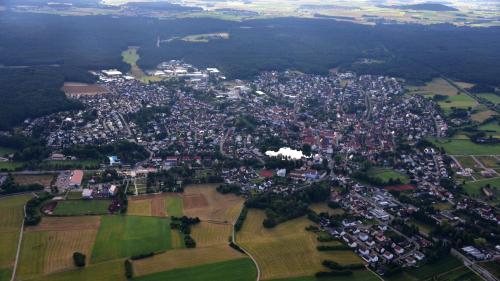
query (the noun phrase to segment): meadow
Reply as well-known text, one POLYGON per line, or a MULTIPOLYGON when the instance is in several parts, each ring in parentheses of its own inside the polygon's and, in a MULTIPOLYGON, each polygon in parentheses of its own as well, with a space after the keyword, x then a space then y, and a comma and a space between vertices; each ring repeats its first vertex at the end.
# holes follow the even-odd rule
POLYGON ((486 144, 476 144, 469 140, 463 139, 455 139, 451 138, 439 140, 434 138, 430 138, 431 142, 438 147, 444 148, 447 153, 453 155, 500 155, 500 145, 486 144))
POLYGON ((394 180, 399 179, 403 183, 408 183, 409 179, 407 175, 391 169, 381 168, 371 168, 368 172, 368 176, 378 178, 384 182, 388 182, 391 178, 394 180))
POLYGON ((324 259, 330 259, 342 264, 349 264, 362 263, 361 259, 351 251, 343 251, 321 252, 316 249, 316 246, 322 244, 317 241, 317 235, 311 232, 305 231, 305 228, 313 223, 304 217, 285 222, 271 229, 264 228, 262 224, 265 215, 263 211, 251 209, 249 212, 241 230, 237 234, 237 243, 252 254, 257 261, 258 265, 261 270, 261 276, 263 280, 306 276, 313 276, 315 273, 324 269, 321 263, 324 259))
POLYGON ((94 264, 88 265, 84 268, 80 268, 51 274, 38 277, 32 280, 35 281, 85 281, 91 280, 94 281, 127 281, 127 278, 125 276, 124 264, 123 260, 114 260, 116 261, 105 262, 93 265, 94 264))
POLYGON ((108 208, 111 203, 111 200, 67 200, 63 201, 59 201, 56 207, 53 212, 53 215, 60 216, 67 216, 90 215, 95 215, 108 214, 109 212, 108 208))
MULTIPOLYGON (((486 185, 489 184, 493 187, 497 187, 497 191, 500 187, 500 178, 495 178, 491 179, 487 179, 475 181, 470 181, 465 183, 463 187, 465 192, 472 196, 480 196, 482 193, 481 188, 486 185)), ((495 192, 497 196, 498 196, 498 192, 495 192)))
POLYGON ((137 216, 126 216, 114 215, 112 216, 103 216, 101 222, 97 236, 96 242, 92 251, 92 261, 97 262, 120 258, 126 258, 135 255, 166 250, 172 248, 171 241, 170 218, 143 217, 137 216))
POLYGON ((384 278, 388 281, 414 281, 425 280, 433 278, 439 275, 447 272, 462 267, 462 262, 451 256, 447 256, 449 257, 442 258, 435 262, 431 264, 427 264, 418 268, 406 270, 399 274, 397 274, 388 278, 384 278))
POLYGON ((183 215, 183 202, 182 197, 181 197, 177 195, 168 195, 165 199, 165 206, 166 214, 169 216, 174 216, 179 217, 183 215))
POLYGON ((154 281, 158 280, 181 281, 189 280, 190 281, 254 281, 256 277, 256 269, 250 258, 241 258, 234 260, 221 262, 190 267, 170 270, 136 278, 133 278, 134 281, 154 281))
POLYGON ((478 96, 486 99, 494 104, 496 104, 500 103, 500 96, 496 94, 492 93, 479 93, 478 96))

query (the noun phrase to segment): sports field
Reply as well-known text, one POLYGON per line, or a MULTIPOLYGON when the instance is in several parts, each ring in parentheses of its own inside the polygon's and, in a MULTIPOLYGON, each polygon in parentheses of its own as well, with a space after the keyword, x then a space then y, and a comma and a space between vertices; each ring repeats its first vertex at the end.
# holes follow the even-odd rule
POLYGON ((67 200, 63 201, 59 201, 56 207, 53 212, 53 215, 62 216, 68 216, 91 215, 95 215, 108 214, 109 212, 108 208, 111 203, 111 200, 67 200))
POLYGON ((402 183, 406 183, 410 182, 408 176, 404 174, 394 170, 385 168, 371 168, 368 172, 368 176, 378 178, 384 182, 388 182, 392 177, 393 180, 400 179, 402 183))
POLYGON ((170 270, 136 278, 132 279, 135 281, 155 281, 159 280, 178 281, 187 281, 185 280, 194 281, 254 281, 256 277, 256 269, 250 258, 241 258, 234 260, 214 263, 177 269, 170 270))
POLYGON ((183 214, 192 217, 199 217, 202 221, 234 222, 239 214, 244 202, 242 198, 233 194, 222 194, 216 191, 217 184, 206 184, 204 185, 191 185, 187 187, 182 195, 183 207, 183 214))
POLYGON ((20 232, 22 221, 23 223, 23 206, 31 197, 31 195, 22 195, 18 196, 13 196, 0 199, 0 271, 0 275, 9 275, 8 273, 13 264, 15 258, 16 250, 20 232))
POLYGON ((237 243, 250 252, 255 257, 260 268, 263 280, 307 276, 312 276, 317 272, 324 269, 321 262, 326 259, 330 259, 342 264, 351 264, 362 263, 361 259, 351 251, 342 251, 320 252, 315 247, 320 244, 317 240, 316 234, 305 231, 305 227, 312 224, 309 220, 304 217, 283 223, 271 229, 267 229, 262 226, 265 215, 263 211, 252 209, 248 212, 247 217, 241 230, 237 233, 237 243))
POLYGON ((155 273, 174 269, 185 268, 189 268, 200 265, 230 260, 239 259, 245 257, 243 254, 231 248, 227 244, 215 246, 186 249, 177 249, 166 251, 165 253, 159 254, 149 258, 133 261, 134 272, 135 276, 141 276, 155 273))
POLYGON ((137 216, 126 216, 114 215, 112 216, 103 216, 101 222, 97 236, 96 242, 92 251, 92 261, 97 262, 119 258, 125 258, 134 255, 142 254, 170 249, 171 247, 171 241, 170 218, 145 217, 137 216))

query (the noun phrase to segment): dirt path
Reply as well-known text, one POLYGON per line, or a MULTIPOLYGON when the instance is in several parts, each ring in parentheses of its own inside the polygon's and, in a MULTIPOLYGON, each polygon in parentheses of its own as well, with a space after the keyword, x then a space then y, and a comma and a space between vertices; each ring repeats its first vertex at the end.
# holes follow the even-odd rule
POLYGON ((23 240, 24 226, 24 218, 26 215, 26 205, 24 205, 24 209, 23 211, 24 215, 23 219, 21 223, 21 228, 18 242, 17 247, 15 260, 14 265, 12 272, 11 279, 9 280, 14 281, 15 279, 15 275, 16 273, 19 260, 21 248, 22 238, 23 240))
MULTIPOLYGON (((260 280, 261 272, 258 264, 255 258, 245 249, 239 245, 237 244, 235 236, 236 233, 235 228, 235 224, 233 221, 232 228, 232 243, 236 245, 247 255, 251 258, 255 265, 257 270, 257 274, 256 281, 258 281, 260 280)), ((238 218, 241 214, 241 212, 243 209, 242 207, 238 215, 238 218)))

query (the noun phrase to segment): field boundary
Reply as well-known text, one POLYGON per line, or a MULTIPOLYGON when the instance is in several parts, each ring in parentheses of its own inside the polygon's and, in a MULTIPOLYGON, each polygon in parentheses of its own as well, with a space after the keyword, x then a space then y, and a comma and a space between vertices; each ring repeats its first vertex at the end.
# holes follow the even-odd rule
POLYGON ((24 204, 23 209, 23 219, 21 223, 21 228, 18 242, 15 260, 10 281, 14 281, 19 259, 24 230, 24 226, 26 214, 26 204, 24 204))
MULTIPOLYGON (((235 228, 235 222, 233 222, 232 225, 232 243, 239 247, 243 252, 251 258, 255 265, 257 270, 257 274, 256 281, 260 281, 260 277, 261 273, 259 266, 256 260, 250 253, 250 252, 245 249, 239 245, 237 244, 235 236, 236 233, 235 228)), ((238 217, 240 216, 242 211, 243 211, 243 207, 242 207, 239 212, 238 217)))

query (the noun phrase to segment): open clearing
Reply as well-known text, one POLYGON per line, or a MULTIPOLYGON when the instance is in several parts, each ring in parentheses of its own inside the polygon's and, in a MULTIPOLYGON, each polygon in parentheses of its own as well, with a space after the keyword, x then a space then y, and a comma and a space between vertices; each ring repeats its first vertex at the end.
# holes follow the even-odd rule
POLYGON ((43 276, 40 276, 32 281, 41 281, 90 281, 88 280, 97 281, 127 281, 127 278, 125 276, 124 264, 123 260, 118 260, 116 261, 106 262, 93 265, 87 265, 85 268, 66 271, 61 272, 43 276))
POLYGON ((186 187, 184 193, 182 194, 183 210, 184 215, 191 217, 198 217, 204 221, 234 222, 236 219, 243 205, 244 201, 242 198, 233 194, 228 194, 224 195, 216 191, 217 184, 208 184, 204 185, 193 185, 186 187))
POLYGON ((241 258, 239 259, 202 265, 185 268, 180 268, 144 276, 132 279, 135 281, 156 281, 160 280, 177 281, 187 281, 185 280, 194 281, 254 281, 256 277, 256 269, 251 259, 247 258, 241 258))
POLYGON ((0 271, 5 272, 10 272, 10 269, 13 264, 15 258, 18 240, 23 219, 23 205, 33 196, 29 195, 21 195, 17 196, 13 196, 0 199, 0 271))
POLYGON ((431 141, 438 147, 443 147, 448 154, 455 155, 500 155, 500 145, 486 144, 476 144, 469 140, 461 139, 439 139, 432 138, 431 141))
POLYGON ((351 251, 342 251, 320 252, 315 247, 320 244, 316 239, 317 235, 313 233, 305 231, 305 227, 312 224, 308 219, 304 218, 295 219, 281 224, 271 229, 267 229, 262 226, 265 215, 263 211, 250 209, 242 229, 238 232, 237 239, 238 243, 252 254, 260 267, 263 280, 307 276, 312 276, 317 272, 324 269, 321 262, 326 259, 330 259, 342 264, 349 264, 362 263, 362 260, 351 251))
POLYGON ((131 68, 129 73, 137 79, 145 83, 153 82, 155 81, 159 81, 162 79, 159 77, 146 75, 143 71, 137 64, 137 63, 140 58, 137 47, 129 47, 128 49, 122 52, 122 61, 130 65, 131 68))
POLYGON ((169 216, 173 216, 178 217, 183 216, 183 200, 181 196, 176 194, 172 194, 174 195, 168 195, 165 199, 165 210, 167 215, 169 216))
POLYGON ((92 261, 97 262, 119 258, 125 258, 134 255, 142 254, 170 249, 171 247, 171 241, 170 218, 143 217, 139 216, 124 216, 114 215, 112 216, 106 216, 102 217, 96 241, 92 253, 92 261))
POLYGON ((62 216, 67 216, 90 215, 96 215, 107 214, 109 213, 108 208, 111 203, 111 200, 67 200, 63 201, 59 201, 56 207, 53 212, 53 215, 62 216))
POLYGON ((127 212, 128 215, 149 216, 164 217, 166 216, 165 203, 165 194, 156 194, 154 195, 143 195, 139 196, 129 197, 127 212))
POLYGON ((397 180, 395 179, 400 179, 402 183, 408 183, 410 179, 406 175, 399 172, 391 169, 381 168, 371 168, 368 172, 368 176, 378 178, 384 182, 388 182, 390 179, 397 180))
POLYGON ((237 259, 245 257, 243 254, 231 248, 227 244, 217 246, 188 249, 177 249, 166 251, 165 253, 159 254, 149 258, 133 261, 134 273, 136 277, 173 269, 186 268, 190 268, 194 266, 229 260, 237 259))
POLYGON ((317 213, 321 213, 323 212, 327 213, 331 215, 343 214, 345 212, 343 209, 339 208, 334 208, 336 209, 331 208, 325 203, 315 203, 311 205, 310 204, 310 208, 317 213))
POLYGON ((13 175, 14 181, 18 184, 22 185, 35 184, 40 184, 44 186, 45 187, 49 187, 55 176, 54 174, 46 174, 42 175, 13 175))
POLYGON ((228 224, 206 222, 202 222, 193 226, 192 229, 191 235, 196 242, 198 247, 202 247, 216 245, 227 245, 232 232, 232 226, 228 224))

